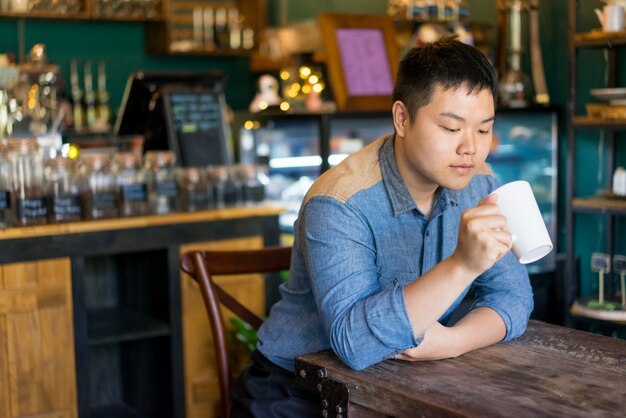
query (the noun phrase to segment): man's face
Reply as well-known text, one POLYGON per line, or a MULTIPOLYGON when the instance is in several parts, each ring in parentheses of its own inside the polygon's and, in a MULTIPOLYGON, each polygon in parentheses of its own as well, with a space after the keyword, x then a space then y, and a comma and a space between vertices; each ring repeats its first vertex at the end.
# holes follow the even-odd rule
POLYGON ((476 172, 481 170, 489 152, 492 141, 495 110, 491 91, 486 89, 470 94, 465 87, 444 90, 438 85, 434 91, 430 103, 418 109, 413 123, 411 123, 405 106, 400 102, 394 103, 394 122, 396 130, 396 157, 401 174, 410 189, 426 191, 441 186, 455 191, 466 187, 476 172))

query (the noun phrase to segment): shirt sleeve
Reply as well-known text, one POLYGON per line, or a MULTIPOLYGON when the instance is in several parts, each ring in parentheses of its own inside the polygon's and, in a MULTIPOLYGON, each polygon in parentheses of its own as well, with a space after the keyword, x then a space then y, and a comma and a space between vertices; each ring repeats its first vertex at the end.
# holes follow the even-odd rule
POLYGON ((319 314, 333 350, 352 369, 362 369, 419 344, 422 338, 415 338, 406 310, 403 291, 400 285, 386 290, 381 288, 377 271, 375 241, 366 220, 348 203, 342 203, 329 197, 313 197, 303 209, 302 220, 299 224, 302 248, 319 314))
POLYGON ((534 306, 532 289, 526 267, 520 263, 510 251, 491 268, 476 279, 473 284, 475 291, 475 299, 471 308, 488 307, 496 311, 502 318, 505 324, 507 332, 503 341, 507 341, 522 335, 526 329, 529 318, 534 306))
MULTIPOLYGON (((475 291, 475 299, 471 308, 488 307, 497 312, 502 318, 505 324, 507 332, 503 341, 507 341, 522 335, 526 329, 530 315, 534 307, 533 292, 531 287, 527 268, 519 262, 510 250, 505 256, 475 280, 472 285, 475 291)), ((494 176, 484 176, 488 191, 485 196, 500 185, 494 176)))

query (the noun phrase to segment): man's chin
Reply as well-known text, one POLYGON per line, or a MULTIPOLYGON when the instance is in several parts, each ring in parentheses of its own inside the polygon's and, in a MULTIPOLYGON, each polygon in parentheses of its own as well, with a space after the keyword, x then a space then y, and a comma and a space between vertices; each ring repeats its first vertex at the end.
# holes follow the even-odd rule
POLYGON ((446 182, 446 184, 442 184, 442 186, 450 190, 455 191, 461 190, 467 187, 471 181, 473 177, 473 175, 472 175, 462 179, 457 179, 453 181, 446 182))

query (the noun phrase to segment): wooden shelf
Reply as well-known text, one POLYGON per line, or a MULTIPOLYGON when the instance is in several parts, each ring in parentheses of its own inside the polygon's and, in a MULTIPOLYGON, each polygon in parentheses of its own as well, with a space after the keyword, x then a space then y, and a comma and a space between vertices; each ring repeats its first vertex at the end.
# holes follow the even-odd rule
POLYGON ((573 46, 578 47, 594 47, 605 48, 617 45, 626 45, 626 31, 610 33, 604 32, 600 30, 595 30, 590 32, 573 34, 573 46))
POLYGON ((602 119, 594 118, 586 116, 573 116, 572 121, 574 126, 580 128, 594 128, 617 129, 626 129, 626 119, 602 119))
POLYGON ((6 12, 2 11, 4 12, 0 12, 0 18, 17 18, 40 19, 68 20, 87 20, 92 18, 88 11, 83 11, 72 13, 60 13, 39 11, 17 12, 6 12))
POLYGON ((616 199, 596 197, 588 197, 584 198, 576 198, 572 199, 572 206, 575 211, 580 212, 585 212, 622 214, 626 215, 626 199, 616 199))
POLYGON ((167 324, 138 311, 121 307, 112 307, 93 311, 88 314, 89 329, 88 336, 88 344, 92 346, 117 343, 155 337, 166 336, 171 333, 167 324))
POLYGON ((626 325, 626 310, 621 309, 610 311, 609 310, 597 309, 587 307, 587 301, 592 298, 576 299, 570 308, 570 313, 574 316, 582 317, 595 320, 611 322, 622 325, 626 325))
POLYGON ((160 15, 154 17, 138 16, 117 16, 99 15, 95 14, 91 16, 91 19, 101 21, 108 21, 131 22, 160 22, 164 21, 164 16, 160 15))
POLYGON ((200 56, 223 57, 248 57, 254 51, 250 50, 215 50, 211 51, 195 49, 181 50, 164 49, 160 52, 153 51, 156 54, 161 54, 171 56, 200 56))
POLYGON ((259 73, 262 72, 267 72, 278 71, 283 68, 287 67, 293 64, 294 61, 292 57, 283 57, 279 59, 273 59, 265 55, 258 52, 252 52, 250 59, 250 71, 259 73))
POLYGON ((21 18, 36 19, 59 20, 88 20, 109 21, 132 22, 160 22, 164 20, 163 16, 152 17, 154 18, 129 16, 116 16, 96 15, 86 11, 84 11, 73 13, 64 13, 42 12, 33 11, 31 12, 18 13, 4 12, 0 12, 0 18, 21 18))

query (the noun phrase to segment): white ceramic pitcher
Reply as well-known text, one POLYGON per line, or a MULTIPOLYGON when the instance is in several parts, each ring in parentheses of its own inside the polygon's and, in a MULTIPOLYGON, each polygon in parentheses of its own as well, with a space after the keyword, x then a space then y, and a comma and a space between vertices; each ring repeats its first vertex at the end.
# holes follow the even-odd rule
POLYGON ((620 4, 609 3, 604 6, 602 10, 598 9, 594 10, 602 26, 603 32, 618 32, 624 30, 624 7, 620 4))

